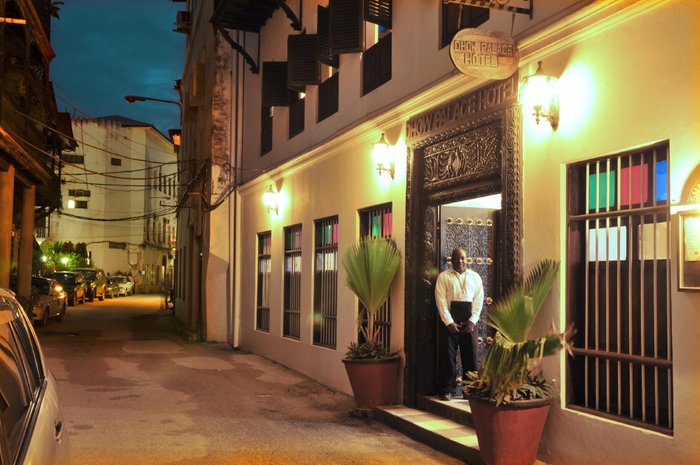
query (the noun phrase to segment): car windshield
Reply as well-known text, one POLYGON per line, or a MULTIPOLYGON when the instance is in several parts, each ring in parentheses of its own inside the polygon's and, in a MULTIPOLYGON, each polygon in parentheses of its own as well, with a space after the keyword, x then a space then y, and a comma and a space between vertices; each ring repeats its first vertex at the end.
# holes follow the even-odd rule
POLYGON ((33 286, 38 294, 49 294, 49 283, 44 281, 39 281, 41 282, 35 282, 34 281, 33 286))
POLYGON ((71 283, 71 284, 75 283, 75 275, 65 274, 55 274, 54 277, 59 280, 66 283, 71 283))
POLYGON ((96 274, 95 271, 87 270, 81 270, 82 273, 86 279, 95 279, 96 274))
POLYGON ((126 282, 126 277, 119 276, 112 278, 117 282, 126 282))

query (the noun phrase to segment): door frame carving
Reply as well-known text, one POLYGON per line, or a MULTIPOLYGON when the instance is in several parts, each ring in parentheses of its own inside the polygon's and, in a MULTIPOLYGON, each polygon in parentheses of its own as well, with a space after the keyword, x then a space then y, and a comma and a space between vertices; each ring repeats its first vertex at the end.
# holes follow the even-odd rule
POLYGON ((498 229, 497 257, 495 275, 496 297, 522 277, 521 217, 522 199, 521 185, 522 161, 521 135, 522 131, 521 110, 517 102, 517 74, 506 80, 494 82, 454 101, 407 121, 407 181, 406 190, 405 313, 404 348, 406 359, 404 382, 404 404, 415 407, 418 396, 433 393, 437 368, 435 364, 437 347, 435 334, 438 318, 431 286, 439 270, 435 257, 439 252, 437 214, 438 206, 445 203, 497 193, 502 193, 501 220, 498 229), (426 128, 425 121, 435 121, 433 115, 449 113, 451 108, 467 108, 464 103, 477 101, 476 111, 463 111, 435 130, 415 131, 416 127, 426 128), (500 95, 494 105, 488 105, 485 96, 500 95))

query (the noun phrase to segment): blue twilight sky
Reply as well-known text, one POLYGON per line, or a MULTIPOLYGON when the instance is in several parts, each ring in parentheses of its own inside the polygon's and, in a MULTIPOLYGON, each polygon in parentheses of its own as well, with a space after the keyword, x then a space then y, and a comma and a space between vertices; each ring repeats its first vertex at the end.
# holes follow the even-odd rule
POLYGON ((172 104, 146 101, 129 104, 124 100, 124 95, 138 95, 169 100, 179 100, 174 87, 175 81, 181 77, 184 55, 185 35, 174 31, 177 10, 184 10, 187 4, 168 0, 63 0, 59 13, 60 19, 52 18, 51 40, 56 56, 50 66, 50 75, 53 82, 59 111, 67 111, 75 118, 97 117, 115 114, 152 124, 167 135, 167 129, 180 127, 178 106, 172 104))

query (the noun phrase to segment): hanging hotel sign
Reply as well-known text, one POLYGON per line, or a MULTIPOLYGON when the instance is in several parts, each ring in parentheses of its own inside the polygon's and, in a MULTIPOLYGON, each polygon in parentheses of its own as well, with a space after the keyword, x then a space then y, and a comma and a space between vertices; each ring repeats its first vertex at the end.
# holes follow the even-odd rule
POLYGON ((519 54, 513 38, 500 33, 472 28, 466 28, 457 32, 450 45, 450 56, 456 68, 465 75, 490 79, 504 79, 512 75, 518 67, 519 54))

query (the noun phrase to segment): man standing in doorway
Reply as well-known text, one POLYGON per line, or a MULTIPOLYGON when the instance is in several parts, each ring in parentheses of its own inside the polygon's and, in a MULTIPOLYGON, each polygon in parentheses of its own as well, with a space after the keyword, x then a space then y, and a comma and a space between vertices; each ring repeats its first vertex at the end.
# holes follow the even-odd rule
POLYGON ((471 371, 476 369, 475 355, 472 338, 475 327, 479 319, 484 299, 484 293, 482 280, 479 274, 467 268, 467 256, 465 250, 458 247, 452 253, 451 260, 452 268, 441 272, 437 279, 435 291, 435 298, 438 312, 443 323, 440 327, 439 343, 438 392, 440 400, 450 401, 457 386, 457 354, 459 349, 463 371, 471 371))

